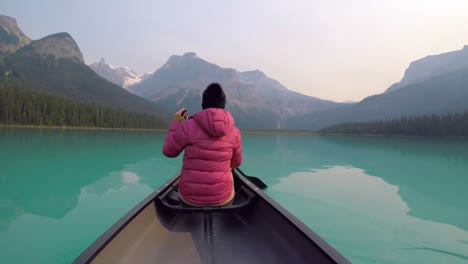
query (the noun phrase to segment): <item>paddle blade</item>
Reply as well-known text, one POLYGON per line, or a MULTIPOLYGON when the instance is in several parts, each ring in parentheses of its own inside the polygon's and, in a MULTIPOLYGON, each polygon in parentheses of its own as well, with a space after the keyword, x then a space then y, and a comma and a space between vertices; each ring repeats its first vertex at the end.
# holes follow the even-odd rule
POLYGON ((243 176, 260 189, 263 190, 267 188, 269 187, 263 182, 263 181, 256 177, 246 175, 241 169, 237 168, 234 170, 236 170, 243 176))
POLYGON ((249 181, 260 189, 263 190, 267 188, 268 187, 263 181, 256 177, 250 176, 245 176, 249 181))

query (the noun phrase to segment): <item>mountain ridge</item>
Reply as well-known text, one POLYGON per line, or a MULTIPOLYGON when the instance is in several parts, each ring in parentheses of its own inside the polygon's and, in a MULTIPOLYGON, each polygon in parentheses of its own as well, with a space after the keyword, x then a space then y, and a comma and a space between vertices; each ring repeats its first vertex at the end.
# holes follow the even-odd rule
POLYGON ((182 55, 171 55, 166 63, 157 70, 149 77, 140 83, 129 88, 134 93, 165 107, 169 111, 175 111, 182 107, 187 107, 191 113, 201 110, 201 96, 203 91, 209 83, 216 82, 220 83, 223 87, 227 97, 227 108, 233 115, 241 128, 250 128, 267 129, 284 128, 284 121, 288 118, 297 114, 328 109, 342 105, 338 103, 304 95, 290 90, 285 87, 279 82, 270 78, 259 70, 240 72, 230 68, 224 68, 200 58, 193 52, 188 52, 182 55))
POLYGON ((393 118, 399 118, 403 116, 423 114, 443 114, 451 112, 462 112, 468 110, 468 70, 468 66, 458 70, 438 75, 427 80, 421 82, 410 84, 394 91, 371 96, 365 98, 361 102, 317 114, 310 114, 305 116, 299 117, 300 121, 295 121, 303 124, 302 129, 310 129, 315 130, 334 125, 347 123, 386 120, 393 118), (308 120, 304 124, 303 120, 308 120))
POLYGON ((0 15, 0 55, 5 55, 10 54, 22 47, 29 44, 32 40, 27 36, 25 35, 19 27, 15 18, 4 15, 0 15))
POLYGON ((466 45, 460 50, 453 51, 434 55, 429 55, 410 63, 409 67, 405 71, 404 76, 401 81, 390 86, 385 92, 386 93, 391 92, 411 84, 427 80, 438 75, 457 70, 468 66, 468 45, 466 45))

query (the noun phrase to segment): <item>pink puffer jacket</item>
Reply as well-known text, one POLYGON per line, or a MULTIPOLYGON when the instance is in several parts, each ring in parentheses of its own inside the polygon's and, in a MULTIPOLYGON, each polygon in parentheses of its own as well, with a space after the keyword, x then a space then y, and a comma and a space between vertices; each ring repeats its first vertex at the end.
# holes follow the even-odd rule
POLYGON ((203 205, 210 205, 219 204, 227 200, 233 192, 233 181, 231 169, 240 166, 242 159, 242 143, 239 129, 234 126, 234 120, 231 114, 227 111, 223 109, 213 108, 209 108, 195 114, 191 118, 184 122, 172 122, 163 147, 163 154, 168 157, 176 157, 185 149, 179 184, 179 192, 186 201, 192 204, 203 205))

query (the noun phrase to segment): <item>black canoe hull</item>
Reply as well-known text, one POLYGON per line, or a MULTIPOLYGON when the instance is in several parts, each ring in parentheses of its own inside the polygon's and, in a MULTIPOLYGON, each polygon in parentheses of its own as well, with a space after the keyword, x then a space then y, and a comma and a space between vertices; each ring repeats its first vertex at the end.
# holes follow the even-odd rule
POLYGON ((253 199, 249 199, 243 206, 235 207, 231 210, 196 210, 190 211, 178 210, 167 206, 160 199, 176 184, 177 177, 173 178, 149 196, 115 224, 84 252, 73 263, 350 263, 347 259, 295 217, 239 174, 233 172, 237 187, 242 186, 248 193, 253 194, 253 199))

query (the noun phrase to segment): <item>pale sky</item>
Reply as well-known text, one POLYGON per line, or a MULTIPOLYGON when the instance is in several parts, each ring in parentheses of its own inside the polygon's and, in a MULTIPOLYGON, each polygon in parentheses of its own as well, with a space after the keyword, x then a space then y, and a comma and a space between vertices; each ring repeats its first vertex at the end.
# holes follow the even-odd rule
POLYGON ((165 63, 170 55, 194 51, 202 58, 223 67, 235 68, 240 71, 260 69, 269 76, 279 81, 289 89, 320 98, 337 101, 360 100, 369 95, 381 93, 393 83, 399 81, 410 62, 428 55, 458 50, 468 43, 468 0, 283 0, 163 0, 1 0, 0 13, 15 17, 23 31, 34 40, 56 32, 69 32, 79 45, 87 63, 97 62, 103 56, 110 64, 130 67, 138 73, 153 72, 165 63))

